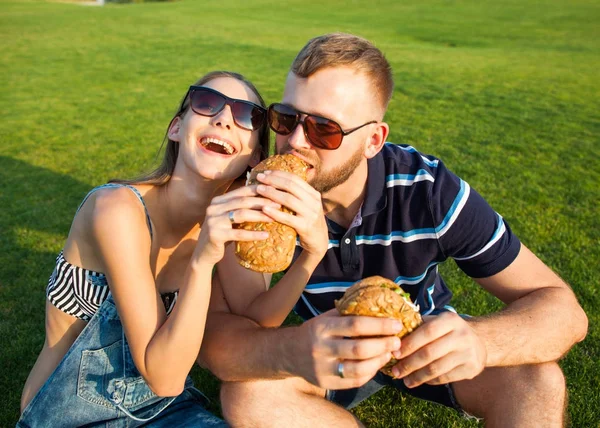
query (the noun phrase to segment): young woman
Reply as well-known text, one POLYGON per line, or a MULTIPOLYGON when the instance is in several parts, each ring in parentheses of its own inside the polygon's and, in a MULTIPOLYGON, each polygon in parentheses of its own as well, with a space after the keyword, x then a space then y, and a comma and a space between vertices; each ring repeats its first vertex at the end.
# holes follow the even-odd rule
POLYGON ((259 197, 255 188, 239 188, 223 210, 208 208, 212 199, 226 192, 237 178, 245 178, 247 168, 256 165, 268 152, 268 132, 264 102, 254 86, 240 75, 227 72, 214 72, 205 76, 189 89, 167 131, 168 143, 162 164, 151 174, 132 181, 115 181, 92 190, 79 207, 63 250, 59 255, 47 288, 46 315, 46 339, 42 350, 26 382, 21 401, 22 414, 17 426, 80 426, 84 425, 133 426, 138 424, 181 425, 188 419, 193 426, 215 426, 223 423, 203 409, 201 393, 192 386, 188 374, 197 357, 203 337, 214 265, 223 257, 225 241, 266 239, 265 233, 231 229, 231 211, 236 221, 271 221, 261 209, 266 206, 280 207, 269 199, 259 197), (227 235, 215 237, 217 228, 203 226, 220 222, 228 225, 227 235))

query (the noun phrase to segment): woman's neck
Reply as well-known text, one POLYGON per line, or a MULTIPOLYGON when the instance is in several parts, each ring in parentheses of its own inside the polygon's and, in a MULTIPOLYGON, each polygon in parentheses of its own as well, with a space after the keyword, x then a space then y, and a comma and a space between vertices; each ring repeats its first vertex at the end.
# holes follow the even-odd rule
POLYGON ((196 234, 199 227, 204 221, 206 210, 213 198, 226 192, 232 181, 208 180, 197 176, 184 178, 175 174, 165 185, 153 187, 149 192, 155 215, 153 220, 163 236, 170 241, 179 241, 191 234, 196 234))

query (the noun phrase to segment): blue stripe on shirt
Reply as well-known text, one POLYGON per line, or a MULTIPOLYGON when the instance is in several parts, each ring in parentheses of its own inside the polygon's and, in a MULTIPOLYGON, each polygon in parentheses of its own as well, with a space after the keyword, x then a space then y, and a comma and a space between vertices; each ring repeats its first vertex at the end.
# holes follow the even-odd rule
POLYGON ((427 228, 415 229, 407 231, 394 231, 387 235, 356 235, 356 245, 383 245, 387 246, 396 241, 407 243, 423 239, 436 239, 446 233, 455 221, 467 201, 470 191, 470 186, 462 180, 460 180, 460 189, 448 212, 440 224, 434 228, 427 228))

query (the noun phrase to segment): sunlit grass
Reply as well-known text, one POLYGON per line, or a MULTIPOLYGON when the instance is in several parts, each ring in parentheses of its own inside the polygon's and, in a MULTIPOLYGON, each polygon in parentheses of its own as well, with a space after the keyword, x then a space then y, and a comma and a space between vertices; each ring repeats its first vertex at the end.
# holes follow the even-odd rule
MULTIPOLYGON (((188 85, 208 71, 222 69, 237 70, 253 80, 269 103, 280 99, 286 72, 295 54, 310 37, 332 31, 352 32, 370 38, 385 52, 394 69, 396 88, 386 119, 391 125, 390 141, 408 143, 422 151, 440 156, 446 164, 476 188, 508 221, 519 237, 574 288, 591 321, 589 336, 561 361, 569 386, 569 413, 574 427, 598 427, 600 394, 599 269, 600 250, 599 191, 600 175, 599 29, 600 5, 591 1, 433 1, 405 2, 289 1, 284 3, 223 1, 203 3, 191 1, 90 7, 72 3, 29 1, 0 3, 0 36, 4 42, 0 63, 3 78, 0 100, 0 345, 1 373, 0 426, 12 426, 17 421, 20 391, 44 340, 44 290, 56 253, 60 251, 79 201, 90 188, 114 177, 132 176, 152 165, 168 123, 188 85)), ((369 426, 459 427, 477 425, 460 419, 454 412, 387 390, 368 400, 355 411, 369 426)), ((455 305, 461 312, 478 315, 500 308, 499 302, 478 288, 450 262, 441 271, 456 294, 455 305)), ((218 412, 218 382, 198 367, 192 372, 199 387, 216 401, 213 410, 218 412)))

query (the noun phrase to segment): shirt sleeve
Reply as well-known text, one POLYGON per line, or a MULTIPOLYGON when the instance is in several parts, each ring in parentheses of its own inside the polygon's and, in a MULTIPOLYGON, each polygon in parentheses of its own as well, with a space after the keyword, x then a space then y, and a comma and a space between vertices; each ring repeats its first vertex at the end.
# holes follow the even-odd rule
POLYGON ((429 195, 429 207, 435 226, 435 230, 440 248, 446 257, 454 258, 458 266, 468 275, 474 278, 488 277, 500 272, 512 263, 516 258, 520 249, 520 241, 512 232, 506 220, 492 209, 488 203, 467 183, 448 170, 440 160, 437 167, 435 179, 429 195))

